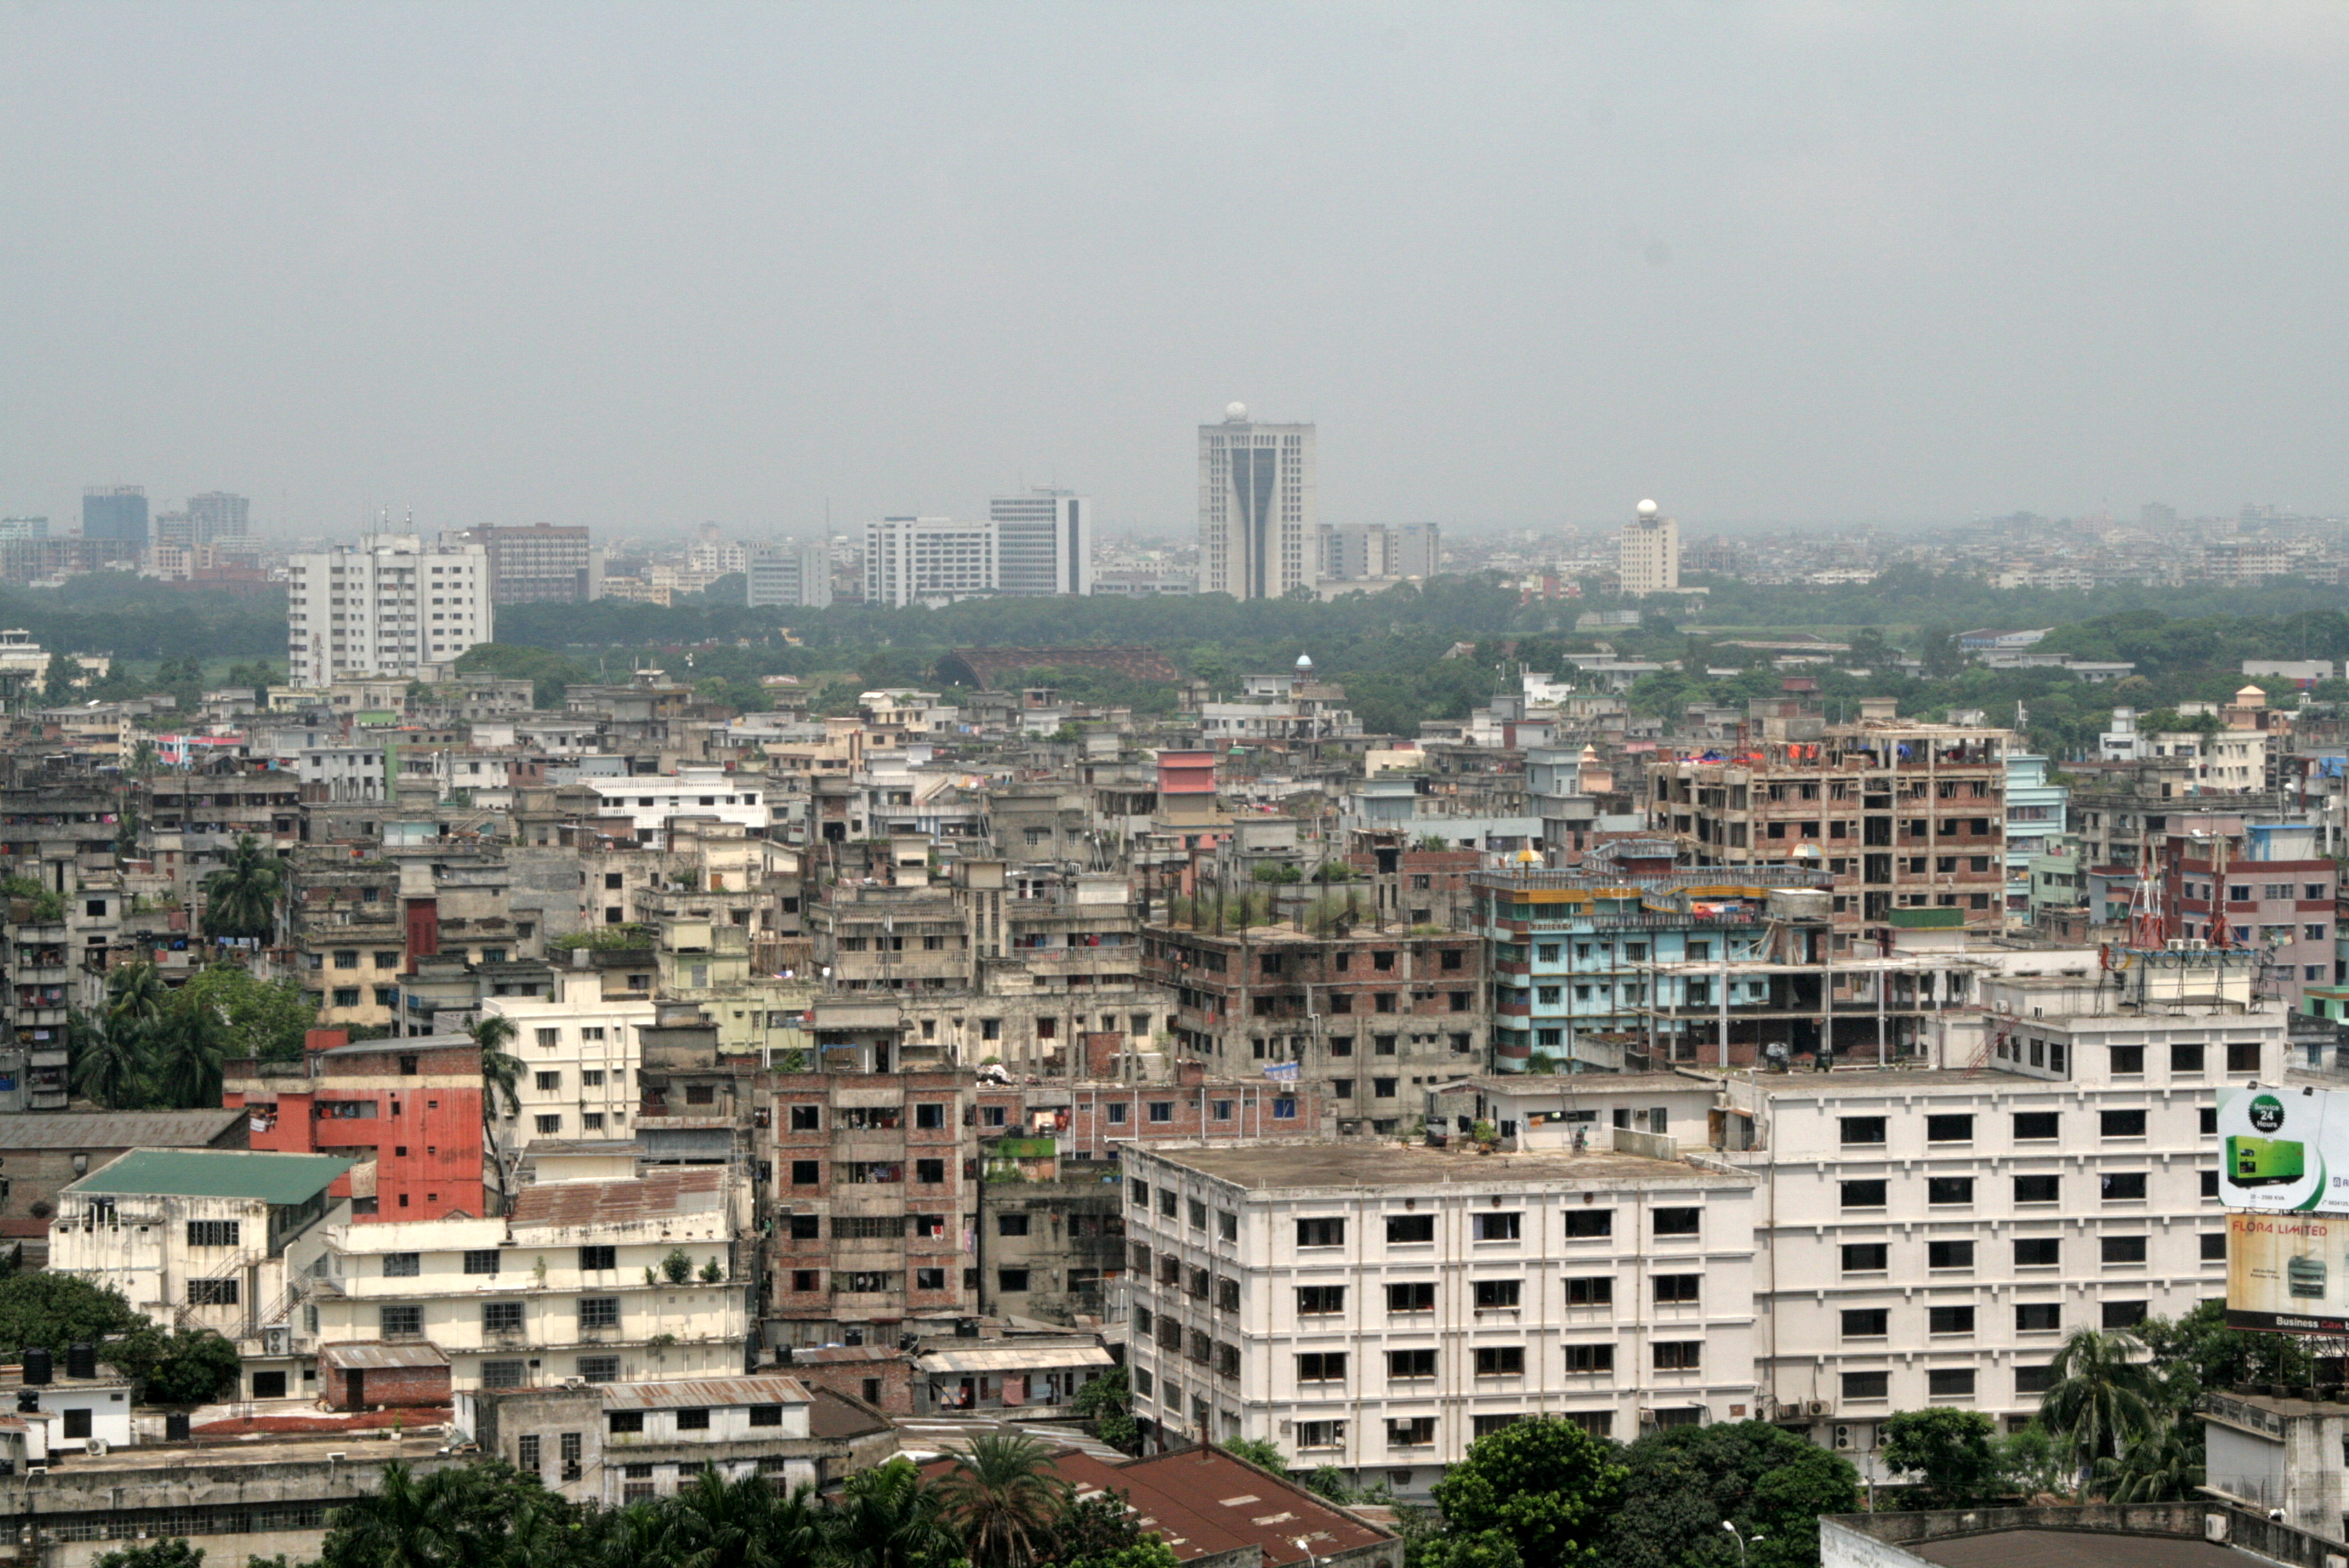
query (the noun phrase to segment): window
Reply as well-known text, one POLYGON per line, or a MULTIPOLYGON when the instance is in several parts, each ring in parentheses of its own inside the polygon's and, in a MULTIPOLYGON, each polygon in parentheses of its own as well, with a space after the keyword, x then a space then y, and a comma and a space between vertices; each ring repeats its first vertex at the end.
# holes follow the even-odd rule
POLYGON ((1699 1302, 1701 1276, 1696 1274, 1656 1275, 1653 1280, 1653 1296, 1657 1305, 1682 1305, 1699 1302))
POLYGON ((2101 1136, 2106 1139, 2122 1138, 2144 1138, 2147 1131, 2147 1112, 2142 1109, 2106 1109, 2100 1113, 2101 1136))
POLYGON ((1024 1293, 1030 1289, 1030 1270, 1023 1268, 1000 1268, 999 1272, 999 1290, 1008 1293, 1024 1293))
POLYGON ((576 1372, 584 1382, 594 1384, 607 1384, 618 1381, 620 1369, 619 1357, 610 1356, 583 1356, 576 1359, 576 1372))
POLYGON ((644 1412, 640 1410, 614 1410, 606 1413, 607 1431, 613 1434, 641 1434, 645 1429, 644 1412))
POLYGON ((422 1334, 422 1307, 415 1305, 388 1305, 379 1307, 379 1330, 384 1338, 417 1337, 422 1334))
POLYGON ((239 1280, 234 1277, 207 1279, 194 1279, 187 1282, 187 1304, 191 1306, 237 1305, 240 1300, 239 1280))
POLYGON ((204 1220, 188 1222, 186 1227, 187 1245, 191 1247, 233 1247, 239 1244, 240 1222, 236 1221, 204 1220))
POLYGON ((583 1297, 577 1303, 577 1325, 584 1329, 614 1328, 619 1324, 619 1299, 616 1297, 583 1297))
POLYGON ((2225 1233, 2204 1233, 2199 1237, 2200 1260, 2206 1262, 2225 1262, 2227 1258, 2227 1237, 2225 1233))
POLYGON ((1657 1371, 1695 1371, 1701 1368, 1702 1345, 1701 1341, 1660 1341, 1653 1344, 1652 1366, 1657 1371))
POLYGON ((2018 1396, 2044 1394, 2052 1385, 2053 1378, 2052 1365, 2042 1364, 2035 1366, 2018 1365, 2014 1369, 2015 1389, 2018 1396))
POLYGON ((1341 1218, 1305 1218, 1296 1221, 1297 1245, 1301 1248, 1342 1246, 1344 1243, 1345 1221, 1341 1218))
POLYGON ((1478 1212, 1472 1217, 1473 1239, 1479 1242, 1496 1241, 1515 1241, 1520 1239, 1522 1215, 1519 1212, 1478 1212))
POLYGON ((1472 1292, 1474 1307, 1479 1310, 1514 1309, 1520 1305, 1521 1282, 1515 1279, 1504 1280, 1480 1280, 1473 1282, 1472 1292))
POLYGON ((1012 1237, 1024 1237, 1030 1235, 1030 1216, 1025 1213, 1015 1213, 1004 1212, 998 1215, 999 1235, 1012 1237))
POLYGON ((1971 1177, 1931 1177, 1927 1183, 1929 1205, 1969 1205, 1974 1201, 1974 1180, 1971 1177))
POLYGON ((1297 1374, 1299 1382, 1329 1382, 1342 1381, 1346 1373, 1347 1354, 1342 1352, 1299 1353, 1297 1357, 1297 1374))
POLYGON ((1524 1350, 1518 1346, 1480 1346, 1475 1350, 1475 1373, 1476 1377, 1522 1377, 1524 1370, 1524 1350))
POLYGON ((1972 1334, 1975 1327, 1975 1309, 1971 1305, 1929 1306, 1929 1333, 1936 1335, 1972 1334))
POLYGON ((494 1275, 500 1273, 500 1253, 494 1249, 466 1250, 462 1255, 462 1273, 471 1275, 494 1275))
POLYGON ((2147 1173, 2140 1172, 2104 1172, 2100 1178, 2100 1190, 2102 1200, 2107 1202, 2142 1201, 2147 1196, 2147 1173))
POLYGON ((355 1007, 360 1004, 361 987, 335 987, 332 995, 332 1006, 338 1007, 355 1007))
POLYGON ((923 1159, 916 1161, 916 1181, 917 1184, 937 1185, 946 1181, 946 1165, 944 1161, 939 1159, 923 1159))
POLYGON ((558 1071, 541 1071, 534 1075, 535 1088, 541 1091, 559 1091, 562 1084, 562 1074, 558 1071))
POLYGON ((1173 1116, 1173 1105, 1171 1101, 1146 1101, 1147 1119, 1150 1122, 1162 1124, 1171 1122, 1173 1116))
POLYGON ((748 1424, 752 1427, 781 1427, 783 1410, 781 1404, 758 1404, 748 1407, 748 1424))
POLYGON ((1432 1446, 1435 1439, 1435 1418, 1431 1415, 1403 1418, 1389 1418, 1387 1422, 1388 1441, 1391 1448, 1415 1448, 1432 1446))
POLYGON ((1129 1107, 1123 1103, 1113 1103, 1105 1107, 1108 1123, 1121 1125, 1127 1123, 1129 1107))
POLYGON ((915 1116, 914 1126, 918 1130, 940 1130, 946 1125, 946 1106, 941 1103, 918 1103, 914 1107, 915 1116))
POLYGON ((507 1388, 524 1387, 527 1379, 527 1367, 523 1361, 512 1359, 484 1360, 479 1365, 482 1387, 486 1388, 507 1388))
POLYGON ((1308 1285, 1297 1287, 1297 1309, 1299 1315, 1319 1315, 1343 1313, 1345 1287, 1341 1285, 1308 1285))
POLYGON ((1611 1344, 1570 1345, 1561 1346, 1564 1370, 1569 1373, 1609 1372, 1613 1369, 1615 1346, 1611 1344))
POLYGON ((2031 1333, 2059 1332, 2061 1327, 2061 1305, 2054 1302, 2026 1302, 2015 1304, 2015 1327, 2018 1332, 2031 1333))
POLYGON ((1886 1271, 1889 1266, 1889 1244, 1882 1243, 1844 1243, 1841 1248, 1841 1264, 1843 1273, 1870 1273, 1886 1271))
POLYGON ((2257 1073, 2260 1069, 2260 1047, 2258 1041, 2230 1043, 2227 1045, 2227 1070, 2230 1073, 2257 1073))
POLYGON ((790 1130, 793 1131, 816 1131, 821 1130, 821 1108, 814 1105, 794 1105, 790 1108, 790 1130))
POLYGON ((1841 1312, 1841 1335, 1844 1339, 1885 1337, 1889 1336, 1889 1308, 1845 1308, 1841 1312))
POLYGON ((2013 1263, 2016 1267, 2054 1267, 2060 1264, 2060 1239, 2055 1237, 2016 1237, 2013 1242, 2013 1263))
POLYGON ((1386 1239, 1390 1244, 1432 1243, 1434 1239, 1434 1217, 1431 1214, 1391 1214, 1386 1217, 1386 1239))
POLYGON ((616 1248, 610 1245, 588 1245, 578 1248, 578 1267, 583 1272, 595 1272, 611 1270, 616 1267, 616 1248))
POLYGON ((482 1327, 485 1332, 493 1334, 518 1333, 523 1328, 523 1303, 516 1302, 484 1302, 482 1309, 482 1327))
POLYGON ((1141 1180, 1129 1180, 1129 1204, 1147 1209, 1150 1203, 1150 1186, 1141 1180))
POLYGON ((1888 1183, 1883 1179, 1845 1181, 1840 1183, 1840 1207, 1845 1210, 1885 1208, 1888 1202, 1888 1183))
POLYGON ((2147 1238, 2144 1236, 2118 1236, 2107 1235, 2100 1239, 2101 1262, 2109 1264, 2144 1264, 2147 1256, 2147 1238))
POLYGON ((1936 1270, 1973 1268, 1974 1263, 1974 1243, 1970 1240, 1961 1241, 1930 1241, 1928 1244, 1929 1268, 1936 1270))
POLYGON ((1436 1287, 1433 1282, 1401 1282, 1388 1284, 1386 1287, 1388 1310, 1392 1314, 1404 1314, 1433 1311, 1436 1287))
POLYGON ((1567 1305, 1574 1306, 1611 1305, 1613 1280, 1610 1276, 1570 1276, 1564 1281, 1567 1305))
POLYGON ((2013 1179, 2013 1200, 2017 1204, 2054 1203, 2060 1200, 2060 1178, 2053 1174, 2017 1175, 2013 1179))
MULTIPOLYGON (((947 1289, 947 1271, 942 1267, 921 1267, 915 1270, 915 1289, 927 1291, 947 1289)), ((808 1284, 806 1288, 812 1290, 819 1287, 815 1271, 807 1271, 808 1284)))
POLYGON ((1701 1211, 1695 1208, 1659 1208, 1653 1212, 1653 1233, 1657 1236, 1694 1236, 1699 1233, 1701 1211))
POLYGON ((813 1214, 796 1214, 789 1216, 789 1235, 791 1240, 812 1240, 819 1238, 821 1232, 821 1216, 813 1214))
POLYGON ((1612 1210, 1604 1209, 1586 1209, 1576 1211, 1569 1210, 1566 1214, 1565 1233, 1568 1239, 1593 1239, 1611 1236, 1612 1210))
POLYGON ((2017 1141, 2055 1140, 2058 1136, 2058 1112, 2015 1112, 2013 1116, 2013 1137, 2017 1141))
POLYGON ((1840 1118, 1840 1141, 1845 1146, 1884 1145, 1887 1140, 1887 1119, 1880 1116, 1840 1118))
POLYGON ((1970 1398, 1975 1393, 1976 1373, 1973 1367, 1929 1368, 1928 1377, 1929 1394, 1935 1398, 1970 1398))
POLYGON ((542 1114, 535 1117, 535 1128, 538 1132, 543 1134, 559 1134, 562 1130, 562 1118, 560 1114, 542 1114))
POLYGON ((1436 1369, 1436 1351, 1433 1348, 1393 1350, 1387 1353, 1389 1379, 1407 1379, 1434 1377, 1436 1369))
POLYGON ((1236 1242, 1237 1238, 1238 1218, 1235 1212, 1218 1210, 1216 1217, 1219 1239, 1236 1242))
POLYGON ((2143 1301, 2106 1301, 2101 1304, 2101 1326, 2107 1330, 2134 1328, 2144 1322, 2147 1315, 2148 1304, 2143 1301))
POLYGON ((2173 1075, 2199 1074, 2205 1070, 2205 1047, 2199 1044, 2175 1044, 2170 1047, 2170 1066, 2173 1075))
POLYGON ((1946 1113, 1929 1115, 1926 1119, 1928 1142, 1970 1142, 1973 1136, 1973 1118, 1971 1114, 1946 1113))
POLYGON ((1889 1398, 1889 1373, 1884 1371, 1858 1371, 1841 1374, 1841 1395, 1846 1401, 1869 1401, 1883 1400, 1889 1398))

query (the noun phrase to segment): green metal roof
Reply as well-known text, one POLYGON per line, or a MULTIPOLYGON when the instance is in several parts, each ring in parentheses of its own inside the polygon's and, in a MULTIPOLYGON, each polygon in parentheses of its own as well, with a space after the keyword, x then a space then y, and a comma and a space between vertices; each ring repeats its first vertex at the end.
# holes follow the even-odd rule
POLYGON ((71 1184, 71 1191, 86 1193, 241 1198, 289 1206, 307 1202, 353 1166, 354 1161, 327 1156, 248 1151, 137 1149, 71 1184))
POLYGON ((1889 909, 1884 917, 1887 923, 1897 929, 1961 929, 1964 923, 1962 912, 1953 907, 1889 909))

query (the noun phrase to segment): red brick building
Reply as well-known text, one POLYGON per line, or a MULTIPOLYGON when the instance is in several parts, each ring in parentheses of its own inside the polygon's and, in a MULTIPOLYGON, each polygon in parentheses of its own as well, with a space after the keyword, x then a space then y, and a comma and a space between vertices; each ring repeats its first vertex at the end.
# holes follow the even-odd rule
POLYGON ((352 1199, 354 1219, 419 1220, 486 1215, 492 1211, 484 1149, 481 1048, 467 1036, 451 1035, 347 1043, 341 1030, 312 1030, 304 1059, 289 1062, 230 1061, 224 1064, 223 1105, 248 1111, 250 1148, 274 1151, 336 1154, 362 1161, 333 1185, 330 1195, 352 1199))

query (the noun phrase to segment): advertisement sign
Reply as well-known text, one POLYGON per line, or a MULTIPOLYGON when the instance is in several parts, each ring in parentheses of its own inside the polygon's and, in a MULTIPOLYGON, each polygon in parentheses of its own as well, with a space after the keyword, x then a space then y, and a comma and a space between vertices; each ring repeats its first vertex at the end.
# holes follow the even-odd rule
POLYGON ((2313 1214, 2230 1213, 2229 1217, 2226 1321, 2233 1328, 2301 1333, 2349 1334, 2349 1218, 2313 1214))
POLYGON ((2220 1142, 2220 1198, 2228 1208, 2262 1212, 2349 1214, 2349 1092, 2294 1088, 2253 1087, 2220 1090, 2216 1128, 2220 1142))

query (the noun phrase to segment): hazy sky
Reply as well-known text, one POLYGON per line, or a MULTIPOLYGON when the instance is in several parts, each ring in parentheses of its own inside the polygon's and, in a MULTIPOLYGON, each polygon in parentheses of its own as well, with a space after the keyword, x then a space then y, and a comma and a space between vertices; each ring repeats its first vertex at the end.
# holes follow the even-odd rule
POLYGON ((978 515, 995 489, 1052 480, 1092 492, 1107 527, 1187 531, 1195 515, 1195 426, 1239 397, 1265 417, 1318 420, 1324 521, 1436 519, 1462 526, 1609 522, 1651 494, 1693 528, 1711 521, 1957 519, 2011 511, 2349 507, 2349 8, 2324 5, 225 5, 0 4, 0 510, 75 518, 85 483, 142 482, 159 505, 211 487, 248 492, 266 526, 340 531, 386 504, 429 527, 541 519, 649 532, 711 519, 759 533, 908 511, 978 515))

